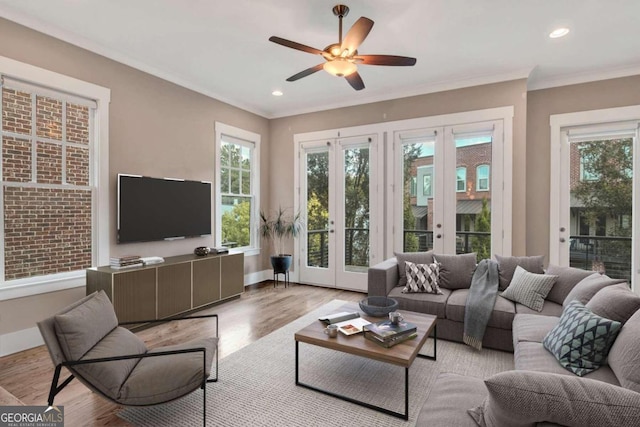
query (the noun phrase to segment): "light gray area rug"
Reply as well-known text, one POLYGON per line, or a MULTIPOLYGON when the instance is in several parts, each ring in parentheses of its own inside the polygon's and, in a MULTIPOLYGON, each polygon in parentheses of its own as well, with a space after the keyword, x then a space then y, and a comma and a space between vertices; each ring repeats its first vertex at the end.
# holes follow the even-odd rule
MULTIPOLYGON (((513 354, 485 349, 478 352, 462 344, 439 340, 437 348, 437 361, 417 358, 409 370, 409 422, 313 391, 295 385, 295 348, 294 333, 323 315, 335 312, 345 301, 334 300, 221 360, 219 370, 219 381, 207 385, 207 426, 325 426, 413 426, 439 372, 451 372, 483 378, 513 368, 513 354)), ((404 412, 404 368, 386 364, 301 343, 300 348, 300 381, 320 387, 399 412, 404 412)), ((129 422, 141 426, 193 426, 202 424, 202 391, 198 390, 187 397, 168 404, 141 408, 125 408, 118 415, 129 422)), ((429 339, 422 350, 426 354, 432 354, 433 342, 429 339)))

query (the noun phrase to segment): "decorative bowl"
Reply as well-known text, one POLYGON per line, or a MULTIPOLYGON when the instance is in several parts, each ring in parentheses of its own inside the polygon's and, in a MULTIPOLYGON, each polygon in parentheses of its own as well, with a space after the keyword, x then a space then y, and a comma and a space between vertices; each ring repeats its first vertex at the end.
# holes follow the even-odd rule
POLYGON ((380 296, 373 296, 362 299, 359 303, 360 309, 366 314, 375 317, 380 317, 387 316, 391 312, 397 310, 398 306, 398 302, 394 299, 386 297, 380 296))

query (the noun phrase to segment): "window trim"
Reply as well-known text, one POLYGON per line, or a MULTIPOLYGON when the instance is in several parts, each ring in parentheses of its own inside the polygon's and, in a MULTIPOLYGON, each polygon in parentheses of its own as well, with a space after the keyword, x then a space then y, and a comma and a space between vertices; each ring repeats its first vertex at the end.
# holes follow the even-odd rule
POLYGON ((234 248, 234 251, 242 252, 247 256, 254 256, 260 254, 260 244, 257 224, 259 216, 260 198, 260 163, 261 135, 256 133, 215 121, 215 146, 216 150, 215 163, 215 189, 215 234, 214 238, 217 246, 222 245, 222 203, 221 180, 221 148, 223 136, 224 135, 236 140, 234 143, 240 143, 244 142, 253 145, 253 150, 251 162, 251 170, 252 174, 251 185, 251 191, 253 199, 251 215, 251 237, 252 246, 234 248))
POLYGON ((491 170, 490 165, 484 164, 476 166, 476 190, 477 192, 481 192, 490 191, 490 186, 491 188, 490 182, 491 170), (487 171, 486 178, 481 178, 480 175, 480 169, 486 167, 487 171), (482 179, 486 179, 487 181, 487 187, 485 188, 480 188, 480 180, 482 179))
MULTIPOLYGON (((109 175, 109 106, 111 93, 110 89, 1 56, 0 57, 0 74, 9 78, 40 86, 49 87, 73 96, 94 100, 96 104, 96 111, 93 117, 93 143, 90 148, 92 157, 90 177, 96 192, 92 207, 93 225, 92 230, 93 249, 93 265, 108 265, 110 247, 109 230, 110 220, 109 175)), ((0 301, 86 286, 86 272, 78 271, 38 276, 5 282, 3 276, 0 284, 0 301)), ((0 246, 0 263, 4 264, 4 234, 0 246)), ((0 215, 0 229, 4 230, 4 215, 0 215)), ((0 197, 3 197, 3 191, 0 186, 0 197)))

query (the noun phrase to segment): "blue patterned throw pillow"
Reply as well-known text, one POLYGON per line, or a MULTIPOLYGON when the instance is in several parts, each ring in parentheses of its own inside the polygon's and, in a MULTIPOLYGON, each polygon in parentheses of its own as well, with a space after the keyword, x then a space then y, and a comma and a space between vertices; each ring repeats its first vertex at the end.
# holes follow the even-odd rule
POLYGON ((585 375, 597 369, 605 363, 608 354, 622 326, 620 322, 604 318, 593 313, 580 302, 574 299, 564 309, 559 322, 546 336, 543 341, 544 347, 554 355, 563 367, 579 376, 585 375))

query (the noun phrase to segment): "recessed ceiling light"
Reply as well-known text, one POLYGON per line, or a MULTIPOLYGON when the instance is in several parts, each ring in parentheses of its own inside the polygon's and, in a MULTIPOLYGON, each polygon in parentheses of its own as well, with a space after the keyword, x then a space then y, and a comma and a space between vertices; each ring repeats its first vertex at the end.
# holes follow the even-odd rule
POLYGON ((558 28, 554 30, 549 34, 550 39, 551 38, 559 38, 567 35, 570 31, 568 28, 558 28))
POLYGON ((273 96, 277 96, 278 97, 283 95, 283 92, 279 90, 274 90, 272 93, 273 96))

